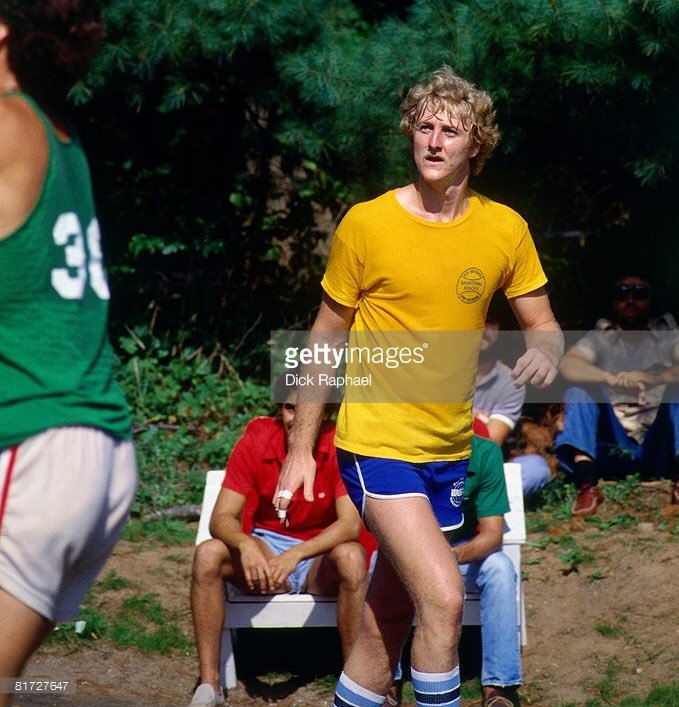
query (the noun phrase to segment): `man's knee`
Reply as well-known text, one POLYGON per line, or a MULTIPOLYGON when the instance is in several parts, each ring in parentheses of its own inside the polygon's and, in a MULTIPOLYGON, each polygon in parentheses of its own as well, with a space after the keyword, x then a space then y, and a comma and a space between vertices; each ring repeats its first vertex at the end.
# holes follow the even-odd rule
POLYGON ((444 585, 436 586, 432 584, 430 593, 415 605, 419 621, 433 624, 445 628, 450 627, 451 629, 461 624, 464 604, 464 585, 444 585))
POLYGON ((477 579, 477 583, 482 590, 491 584, 495 587, 508 590, 515 591, 516 583, 516 572, 513 564, 510 558, 502 551, 497 551, 489 555, 482 561, 480 565, 477 579))
POLYGON ((367 581, 367 572, 365 551, 361 545, 357 542, 350 542, 346 543, 342 543, 331 550, 331 557, 336 566, 340 584, 346 587, 358 589, 364 587, 367 581))
POLYGON ((228 548, 222 541, 215 539, 209 539, 197 546, 194 555, 192 573, 193 581, 202 582, 226 578, 230 573, 230 554, 228 548))

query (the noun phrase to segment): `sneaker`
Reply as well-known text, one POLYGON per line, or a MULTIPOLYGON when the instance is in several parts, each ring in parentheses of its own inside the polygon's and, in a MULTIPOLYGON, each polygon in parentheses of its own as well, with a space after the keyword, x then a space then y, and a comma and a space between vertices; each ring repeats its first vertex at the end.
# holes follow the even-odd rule
POLYGON ((499 688, 491 688, 491 692, 483 700, 482 707, 514 707, 512 700, 508 698, 503 690, 499 688))
POLYGON ((596 487, 587 485, 578 489, 577 494, 572 507, 572 516, 585 516, 592 515, 596 513, 600 504, 604 502, 604 497, 600 490, 596 487))
POLYGON ((402 704, 403 680, 395 680, 387 693, 386 700, 384 704, 390 707, 398 707, 402 704))
POLYGON ((483 707, 514 707, 513 702, 505 696, 498 694, 496 694, 483 701, 483 707))
POLYGON ((209 683, 202 683, 197 687, 189 704, 189 707, 213 707, 225 704, 225 701, 222 689, 217 690, 209 683))

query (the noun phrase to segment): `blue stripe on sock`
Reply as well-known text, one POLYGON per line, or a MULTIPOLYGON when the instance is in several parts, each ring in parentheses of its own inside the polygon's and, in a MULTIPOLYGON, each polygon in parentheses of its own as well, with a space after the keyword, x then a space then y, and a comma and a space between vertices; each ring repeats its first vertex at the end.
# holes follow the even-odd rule
MULTIPOLYGON (((417 705, 449 705, 453 706, 456 705, 456 701, 460 699, 461 689, 459 686, 453 689, 443 692, 434 693, 430 692, 425 693, 414 687, 414 692, 417 705)), ((429 684, 426 688, 430 689, 429 684)))
POLYGON ((379 707, 380 703, 370 699, 353 691, 340 680, 336 686, 335 701, 336 707, 379 707))
POLYGON ((346 701, 336 694, 334 698, 333 705, 335 707, 354 707, 356 706, 346 701))

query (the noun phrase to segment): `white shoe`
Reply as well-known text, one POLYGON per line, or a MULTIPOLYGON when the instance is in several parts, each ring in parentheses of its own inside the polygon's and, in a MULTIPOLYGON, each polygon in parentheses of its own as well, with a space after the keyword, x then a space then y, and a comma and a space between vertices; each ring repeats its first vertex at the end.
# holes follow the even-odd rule
POLYGON ((221 688, 217 691, 210 683, 202 683, 197 687, 189 704, 189 707, 213 707, 225 704, 223 692, 221 688))

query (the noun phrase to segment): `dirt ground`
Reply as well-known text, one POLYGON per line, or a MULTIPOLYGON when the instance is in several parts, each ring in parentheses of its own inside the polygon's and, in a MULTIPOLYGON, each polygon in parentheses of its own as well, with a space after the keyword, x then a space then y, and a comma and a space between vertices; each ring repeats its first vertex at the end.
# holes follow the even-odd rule
MULTIPOLYGON (((675 604, 679 558, 679 539, 673 507, 667 507, 670 482, 655 482, 639 487, 618 504, 610 498, 603 506, 599 523, 570 521, 565 513, 529 513, 529 539, 523 554, 524 580, 528 641, 523 653, 524 686, 521 692, 522 704, 543 707, 582 705, 595 698, 612 705, 626 696, 644 697, 655 684, 670 684, 679 673, 679 610, 675 604)), ((26 675, 76 680, 78 689, 72 697, 17 698, 15 705, 65 705, 174 707, 188 703, 197 673, 193 648, 165 656, 117 648, 108 639, 50 646, 39 650, 26 675)), ((338 652, 331 630, 309 630, 266 636, 251 631, 240 640, 239 677, 246 678, 229 695, 228 705, 250 707, 274 704, 284 707, 320 707, 331 704, 331 679, 315 680, 308 670, 281 673, 281 659, 296 651, 308 650, 319 663, 308 668, 323 676, 337 668, 338 652)), ((156 592, 165 608, 171 611, 188 638, 192 636, 188 594, 192 547, 120 541, 104 574, 111 569, 134 583, 129 589, 95 594, 98 605, 105 613, 131 591, 156 592)), ((479 704, 477 700, 463 700, 465 707, 479 704)))

